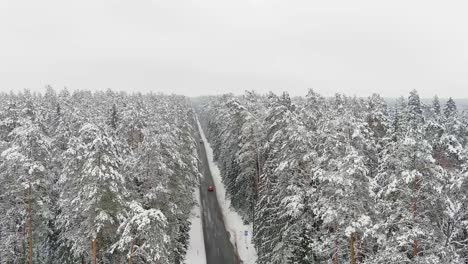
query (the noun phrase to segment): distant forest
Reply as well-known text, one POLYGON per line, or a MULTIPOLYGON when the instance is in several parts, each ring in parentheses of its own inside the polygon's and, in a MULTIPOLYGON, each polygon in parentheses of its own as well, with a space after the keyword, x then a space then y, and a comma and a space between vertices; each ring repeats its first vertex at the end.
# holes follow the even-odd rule
MULTIPOLYGON (((459 112, 467 111, 468 109, 468 98, 462 99, 464 98, 452 98, 457 107, 459 112)), ((431 105, 434 99, 435 98, 421 98, 421 103, 424 105, 431 105)), ((393 106, 398 100, 398 98, 384 98, 384 99, 387 103, 389 106, 393 106)), ((438 98, 439 102, 445 102, 449 100, 451 98, 438 98)))

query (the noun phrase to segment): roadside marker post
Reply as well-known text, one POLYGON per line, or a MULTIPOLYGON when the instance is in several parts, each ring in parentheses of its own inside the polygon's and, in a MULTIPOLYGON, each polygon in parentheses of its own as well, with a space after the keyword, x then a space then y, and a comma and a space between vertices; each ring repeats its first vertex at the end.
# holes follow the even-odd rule
POLYGON ((248 230, 246 230, 244 231, 245 243, 247 250, 248 248, 247 238, 248 236, 248 230))

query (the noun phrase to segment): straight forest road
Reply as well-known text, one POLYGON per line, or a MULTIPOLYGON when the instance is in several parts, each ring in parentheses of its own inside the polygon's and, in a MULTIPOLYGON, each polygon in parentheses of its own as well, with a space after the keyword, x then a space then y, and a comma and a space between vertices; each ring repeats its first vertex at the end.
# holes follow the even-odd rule
POLYGON ((198 132, 198 151, 200 162, 200 171, 203 175, 203 177, 200 181, 200 197, 202 214, 203 231, 206 255, 207 260, 207 264, 236 264, 236 256, 234 252, 234 248, 229 239, 229 234, 226 230, 220 206, 219 206, 216 194, 216 189, 212 192, 208 192, 208 186, 214 186, 213 180, 209 166, 206 153, 205 146, 198 132))

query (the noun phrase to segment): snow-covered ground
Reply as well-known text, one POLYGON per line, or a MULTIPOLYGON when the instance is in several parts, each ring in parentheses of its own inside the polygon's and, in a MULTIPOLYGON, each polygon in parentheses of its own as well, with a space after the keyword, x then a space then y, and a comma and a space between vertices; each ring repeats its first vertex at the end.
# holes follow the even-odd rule
POLYGON ((194 195, 198 204, 192 209, 191 216, 191 228, 189 232, 189 245, 185 261, 186 264, 206 264, 206 258, 204 242, 203 231, 201 216, 200 199, 199 190, 197 187, 194 195))
POLYGON ((197 118, 200 133, 204 142, 210 170, 215 184, 217 198, 222 210, 227 230, 231 233, 231 241, 235 247, 236 247, 240 257, 244 264, 254 264, 257 258, 257 253, 251 240, 252 238, 252 225, 244 225, 241 217, 234 209, 230 207, 231 201, 226 195, 226 191, 224 187, 219 169, 213 159, 213 151, 205 136, 205 135, 197 118))

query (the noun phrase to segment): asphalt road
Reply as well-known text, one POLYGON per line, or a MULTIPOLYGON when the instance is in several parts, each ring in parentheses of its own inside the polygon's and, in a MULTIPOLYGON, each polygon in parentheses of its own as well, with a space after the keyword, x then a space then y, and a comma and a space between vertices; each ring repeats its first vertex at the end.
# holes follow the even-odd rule
POLYGON ((202 212, 202 217, 204 240, 207 260, 207 264, 234 264, 238 263, 234 253, 234 248, 229 239, 229 234, 226 230, 223 219, 222 213, 216 197, 216 189, 212 192, 208 192, 208 186, 214 186, 211 172, 209 168, 205 147, 203 143, 201 143, 201 137, 198 136, 199 144, 198 152, 200 161, 200 170, 204 177, 201 179, 200 188, 200 197, 202 212))

